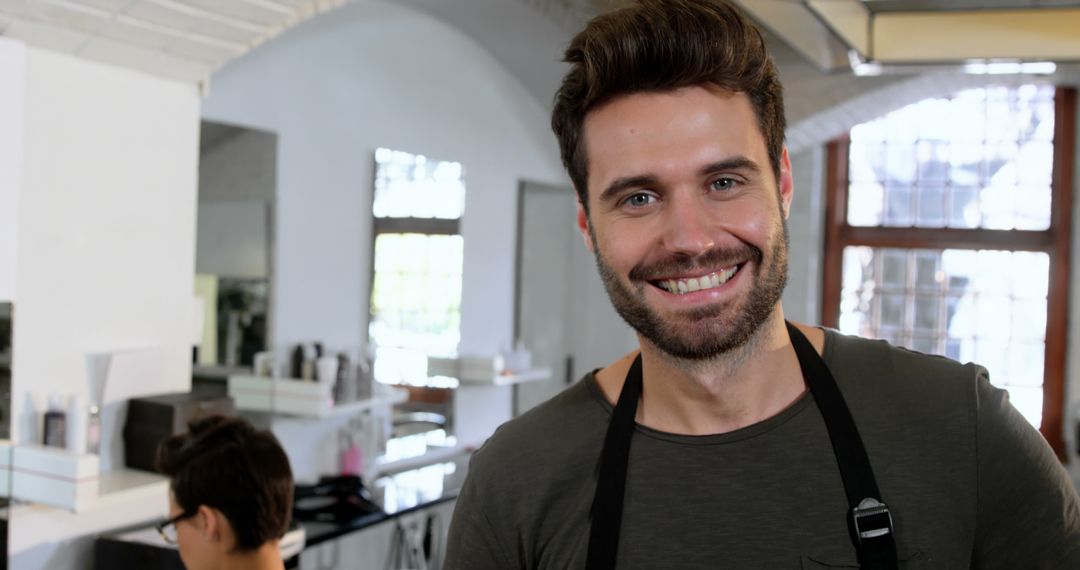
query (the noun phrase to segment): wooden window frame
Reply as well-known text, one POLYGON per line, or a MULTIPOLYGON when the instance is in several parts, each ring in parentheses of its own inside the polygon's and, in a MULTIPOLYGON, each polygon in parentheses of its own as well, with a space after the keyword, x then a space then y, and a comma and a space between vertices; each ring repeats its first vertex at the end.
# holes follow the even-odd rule
POLYGON ((1066 460, 1066 449, 1064 435, 1064 406, 1072 228, 1072 197, 1076 150, 1076 114, 1077 90, 1070 87, 1056 87, 1054 97, 1054 146, 1050 227, 1043 231, 930 228, 858 227, 847 224, 848 160, 850 138, 847 134, 827 144, 827 169, 822 314, 823 325, 835 328, 839 325, 843 251, 846 246, 892 247, 910 249, 988 249, 1045 252, 1050 257, 1041 432, 1060 459, 1066 460))

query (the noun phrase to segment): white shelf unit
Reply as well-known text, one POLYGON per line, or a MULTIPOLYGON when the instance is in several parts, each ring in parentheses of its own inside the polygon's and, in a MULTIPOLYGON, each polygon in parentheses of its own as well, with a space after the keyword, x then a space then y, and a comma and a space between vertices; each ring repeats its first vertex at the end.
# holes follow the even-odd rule
POLYGON ((228 395, 233 397, 238 410, 263 412, 284 416, 300 418, 323 419, 355 414, 381 406, 391 406, 408 400, 408 392, 403 389, 384 386, 374 388, 377 393, 371 397, 350 402, 335 404, 331 397, 332 385, 287 378, 271 378, 248 375, 230 375, 228 379, 228 395))
POLYGON ((546 380, 552 378, 552 370, 549 368, 538 368, 503 374, 499 374, 488 380, 468 380, 458 379, 462 386, 506 386, 536 381, 546 380))

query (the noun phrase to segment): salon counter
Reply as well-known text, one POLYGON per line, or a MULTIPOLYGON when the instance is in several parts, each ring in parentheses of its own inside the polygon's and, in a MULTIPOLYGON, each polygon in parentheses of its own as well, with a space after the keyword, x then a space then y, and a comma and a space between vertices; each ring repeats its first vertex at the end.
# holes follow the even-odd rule
POLYGON ((314 522, 310 521, 301 522, 306 534, 306 545, 310 547, 366 528, 388 520, 455 500, 464 481, 470 455, 464 452, 445 461, 381 477, 375 480, 370 489, 376 503, 382 507, 383 512, 366 515, 347 523, 314 522))
MULTIPOLYGON (((289 561, 289 568, 337 568, 337 560, 348 560, 347 568, 383 568, 389 553, 396 547, 389 542, 399 539, 405 527, 427 526, 422 531, 431 531, 432 520, 437 520, 436 531, 442 535, 434 540, 439 544, 444 539, 454 501, 464 481, 470 453, 463 452, 443 461, 379 477, 369 485, 374 500, 383 510, 344 523, 299 521, 299 525, 304 531, 304 550, 289 561)), ((157 536, 152 523, 99 536, 95 542, 95 569, 138 568, 183 569, 176 547, 167 544, 157 536)))

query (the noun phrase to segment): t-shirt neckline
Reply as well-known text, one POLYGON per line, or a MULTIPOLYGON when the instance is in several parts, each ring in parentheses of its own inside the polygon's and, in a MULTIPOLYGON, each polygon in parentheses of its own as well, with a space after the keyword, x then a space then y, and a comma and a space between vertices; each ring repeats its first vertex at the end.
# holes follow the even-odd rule
MULTIPOLYGON (((651 438, 686 445, 712 445, 733 443, 757 437, 778 428, 799 415, 814 401, 811 393, 807 390, 788 406, 775 415, 745 427, 729 432, 717 434, 693 435, 670 433, 651 428, 635 422, 635 432, 651 438)), ((586 375, 585 382, 592 397, 604 410, 609 417, 614 407, 606 399, 595 378, 596 369, 586 375)), ((832 337, 836 332, 822 326, 825 336, 822 355, 827 364, 832 361, 834 343, 832 337)))

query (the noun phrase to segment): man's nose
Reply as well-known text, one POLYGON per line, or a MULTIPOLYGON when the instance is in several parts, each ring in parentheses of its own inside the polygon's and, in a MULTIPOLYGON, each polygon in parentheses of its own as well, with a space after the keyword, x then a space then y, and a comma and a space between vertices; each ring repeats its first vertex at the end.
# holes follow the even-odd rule
POLYGON ((665 246, 672 253, 694 257, 712 249, 715 244, 714 233, 716 229, 707 209, 704 204, 690 196, 673 196, 669 199, 665 224, 665 246))

